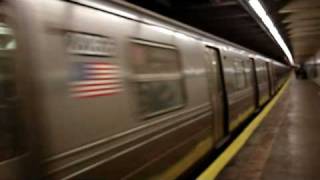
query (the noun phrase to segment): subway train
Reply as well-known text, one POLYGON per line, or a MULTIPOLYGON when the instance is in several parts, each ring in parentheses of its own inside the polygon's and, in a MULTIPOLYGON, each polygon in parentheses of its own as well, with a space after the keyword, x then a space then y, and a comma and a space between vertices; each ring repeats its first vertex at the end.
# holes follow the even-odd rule
POLYGON ((297 78, 304 79, 308 79, 314 81, 316 84, 320 86, 320 62, 319 60, 320 54, 319 52, 313 57, 309 59, 311 60, 309 60, 304 63, 297 69, 296 70, 296 74, 297 78))
POLYGON ((74 0, 0 0, 1 25, 0 98, 0 179, 80 179, 84 180, 117 179, 174 179, 179 177, 214 150, 224 144, 225 140, 244 123, 246 119, 265 105, 285 82, 291 68, 253 51, 186 25, 122 1, 74 0))
POLYGON ((317 60, 319 55, 317 54, 316 58, 314 59, 312 59, 306 62, 301 66, 299 67, 301 68, 305 71, 306 77, 306 78, 310 79, 317 80, 316 82, 319 82, 318 79, 320 71, 319 65, 319 61, 317 60))

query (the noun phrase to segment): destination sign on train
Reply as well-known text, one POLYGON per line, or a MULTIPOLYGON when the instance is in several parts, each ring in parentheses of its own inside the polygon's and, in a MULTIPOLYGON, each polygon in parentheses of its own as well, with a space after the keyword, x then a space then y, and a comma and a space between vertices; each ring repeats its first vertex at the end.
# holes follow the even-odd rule
POLYGON ((115 44, 113 39, 109 37, 97 35, 83 33, 75 32, 67 32, 65 36, 66 36, 67 51, 72 54, 84 55, 95 56, 110 57, 115 55, 115 44))

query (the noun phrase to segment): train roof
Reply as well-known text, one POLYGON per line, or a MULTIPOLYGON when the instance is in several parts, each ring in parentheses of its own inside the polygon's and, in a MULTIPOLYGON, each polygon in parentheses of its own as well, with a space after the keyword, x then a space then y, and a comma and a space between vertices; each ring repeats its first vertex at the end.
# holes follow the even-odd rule
MULTIPOLYGON (((203 43, 210 45, 214 44, 218 42, 218 46, 222 46, 226 49, 243 54, 243 53, 247 53, 248 57, 258 58, 268 62, 272 61, 276 61, 262 54, 237 44, 216 36, 203 31, 185 24, 158 14, 146 9, 137 6, 127 2, 118 0, 99 0, 70 0, 68 1, 83 5, 104 11, 129 19, 151 25, 159 27, 169 31, 181 33, 181 30, 184 31, 183 35, 187 36, 203 41, 203 43), (142 15, 151 17, 151 19, 143 18, 142 15), (216 41, 215 43, 209 41, 216 41), (105 2, 107 4, 101 4, 105 2)), ((277 62, 277 64, 283 64, 284 63, 277 62)))

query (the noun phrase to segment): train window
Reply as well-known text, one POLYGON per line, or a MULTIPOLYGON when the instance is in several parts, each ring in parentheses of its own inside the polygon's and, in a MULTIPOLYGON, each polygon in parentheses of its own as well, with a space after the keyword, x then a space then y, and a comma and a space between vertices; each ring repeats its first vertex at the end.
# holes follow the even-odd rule
POLYGON ((131 48, 131 62, 133 74, 133 81, 139 107, 139 114, 141 114, 143 118, 147 118, 179 108, 183 106, 185 102, 183 84, 183 79, 180 61, 178 53, 176 49, 170 46, 168 46, 146 43, 138 41, 133 41, 131 48))
POLYGON ((16 44, 15 37, 13 31, 4 21, 7 18, 3 17, 0 23, 0 88, 0 161, 6 160, 22 154, 24 152, 25 148, 23 141, 21 116, 20 118, 19 113, 19 101, 16 90, 15 69, 14 71, 15 65, 14 57, 16 50, 16 44))

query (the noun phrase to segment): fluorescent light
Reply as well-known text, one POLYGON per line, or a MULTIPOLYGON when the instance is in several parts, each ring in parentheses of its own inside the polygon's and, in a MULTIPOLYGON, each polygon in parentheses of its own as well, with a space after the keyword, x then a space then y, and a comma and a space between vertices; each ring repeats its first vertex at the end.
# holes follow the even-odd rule
POLYGON ((290 64, 292 65, 294 64, 293 57, 291 53, 283 39, 272 21, 259 1, 260 0, 249 0, 248 2, 257 15, 260 17, 262 21, 265 25, 274 38, 281 48, 289 60, 290 64))

